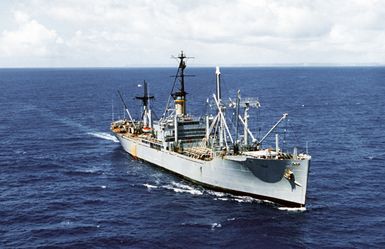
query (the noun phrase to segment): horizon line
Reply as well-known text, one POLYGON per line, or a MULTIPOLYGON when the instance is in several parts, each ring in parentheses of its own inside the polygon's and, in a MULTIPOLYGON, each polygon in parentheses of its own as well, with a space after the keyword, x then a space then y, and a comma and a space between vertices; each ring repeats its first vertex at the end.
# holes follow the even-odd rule
MULTIPOLYGON (((333 67, 385 67, 385 63, 283 63, 281 64, 237 64, 219 65, 220 67, 225 68, 285 68, 289 67, 302 68, 333 67)), ((0 66, 0 69, 105 69, 144 68, 176 68, 172 65, 160 65, 156 64, 154 65, 134 65, 112 66, 0 66)), ((204 64, 200 65, 189 65, 188 68, 214 68, 218 65, 211 65, 204 64)))

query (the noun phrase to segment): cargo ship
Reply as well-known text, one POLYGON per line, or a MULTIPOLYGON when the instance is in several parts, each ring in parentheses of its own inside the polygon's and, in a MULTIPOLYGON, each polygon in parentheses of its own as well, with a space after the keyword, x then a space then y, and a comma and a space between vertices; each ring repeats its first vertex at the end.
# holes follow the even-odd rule
POLYGON ((228 101, 222 100, 221 83, 221 73, 218 66, 215 71, 215 80, 212 84, 215 91, 211 96, 215 109, 212 113, 205 113, 198 117, 192 115, 187 112, 187 101, 185 87, 185 73, 187 57, 182 51, 177 57, 179 66, 175 75, 171 93, 168 99, 165 111, 160 119, 154 121, 150 103, 154 97, 149 95, 148 84, 144 81, 143 86, 144 92, 142 96, 136 97, 143 104, 143 112, 140 119, 133 118, 120 92, 119 94, 128 117, 123 119, 115 120, 111 123, 111 130, 120 142, 121 146, 133 157, 146 161, 167 170, 204 187, 237 195, 245 195, 273 202, 286 207, 304 207, 306 203, 306 197, 311 156, 306 152, 299 152, 297 147, 293 147, 290 152, 282 150, 279 146, 279 134, 275 132, 278 126, 288 117, 288 113, 283 114, 262 138, 255 137, 249 127, 251 121, 249 109, 260 108, 260 102, 255 98, 241 98, 240 89, 235 94, 235 99, 228 101), (229 128, 228 122, 229 110, 235 115, 235 130, 229 128), (275 146, 264 148, 263 144, 269 136, 275 136, 275 146))

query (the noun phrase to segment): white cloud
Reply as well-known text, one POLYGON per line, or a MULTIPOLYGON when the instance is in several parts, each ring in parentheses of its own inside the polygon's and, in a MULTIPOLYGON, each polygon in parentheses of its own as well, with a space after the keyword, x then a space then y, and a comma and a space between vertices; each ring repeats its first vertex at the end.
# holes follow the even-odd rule
POLYGON ((5 30, 1 33, 0 40, 0 50, 3 55, 11 57, 15 57, 22 56, 20 57, 37 56, 50 56, 53 52, 53 47, 57 44, 63 43, 63 41, 58 35, 56 31, 47 28, 35 20, 30 18, 25 12, 17 11, 14 14, 14 18, 18 26, 16 30, 10 30, 12 31, 5 30))
POLYGON ((181 48, 196 57, 200 64, 251 64, 286 63, 385 63, 384 31, 385 27, 385 1, 378 0, 356 0, 348 1, 314 0, 213 0, 209 1, 197 0, 177 1, 167 0, 149 1, 151 0, 109 1, 102 0, 86 1, 77 0, 57 1, 36 0, 15 6, 14 22, 18 25, 18 29, 2 31, 0 41, 2 54, 34 57, 52 55, 60 56, 60 66, 108 66, 164 64, 171 53, 177 53, 181 48))
POLYGON ((20 11, 15 11, 14 13, 14 17, 15 21, 19 24, 23 24, 29 21, 30 20, 30 16, 27 16, 29 15, 25 13, 20 11))

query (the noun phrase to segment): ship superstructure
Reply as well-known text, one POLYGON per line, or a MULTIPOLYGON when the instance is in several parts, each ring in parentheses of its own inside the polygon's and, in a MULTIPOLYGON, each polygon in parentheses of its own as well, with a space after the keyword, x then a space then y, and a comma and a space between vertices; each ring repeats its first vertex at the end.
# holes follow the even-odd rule
MULTIPOLYGON (((119 140, 124 149, 134 157, 147 161, 170 171, 199 184, 215 189, 236 194, 253 196, 260 199, 272 201, 285 206, 296 207, 304 207, 306 200, 307 185, 311 156, 305 153, 298 153, 295 147, 292 153, 282 151, 279 147, 279 135, 275 137, 276 143, 275 148, 263 148, 262 145, 266 138, 272 134, 280 123, 287 118, 288 114, 284 114, 276 123, 261 139, 257 139, 249 129, 249 108, 259 108, 261 103, 256 99, 242 99, 238 89, 235 100, 224 102, 222 98, 220 69, 216 67, 216 90, 212 97, 215 108, 215 113, 195 117, 187 113, 187 101, 185 89, 185 80, 186 56, 182 51, 178 58, 179 64, 170 96, 163 114, 159 120, 153 120, 150 105, 150 101, 154 96, 149 96, 147 82, 143 83, 144 92, 143 96, 135 97, 143 102, 143 111, 141 119, 134 121, 125 103, 124 106, 129 118, 113 121, 111 125, 111 130, 119 140), (235 114, 235 132, 231 131, 228 125, 226 114, 231 107, 235 114)), ((119 94, 124 104, 123 98, 119 92, 119 94)))

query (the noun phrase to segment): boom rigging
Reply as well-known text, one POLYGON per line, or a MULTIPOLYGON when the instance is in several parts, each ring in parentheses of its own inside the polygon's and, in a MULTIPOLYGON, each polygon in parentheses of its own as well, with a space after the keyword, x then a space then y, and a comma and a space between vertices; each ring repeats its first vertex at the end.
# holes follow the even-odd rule
POLYGON ((151 108, 150 110, 149 101, 150 99, 154 99, 154 96, 149 96, 148 91, 147 83, 145 80, 143 83, 144 92, 143 96, 137 96, 136 99, 142 100, 143 104, 143 109, 142 118, 144 122, 144 127, 151 127, 152 125, 151 108))
POLYGON ((123 98, 120 91, 119 90, 117 91, 120 98, 125 108, 125 110, 127 113, 130 119, 130 120, 135 128, 136 128, 134 120, 133 120, 131 115, 123 98))

